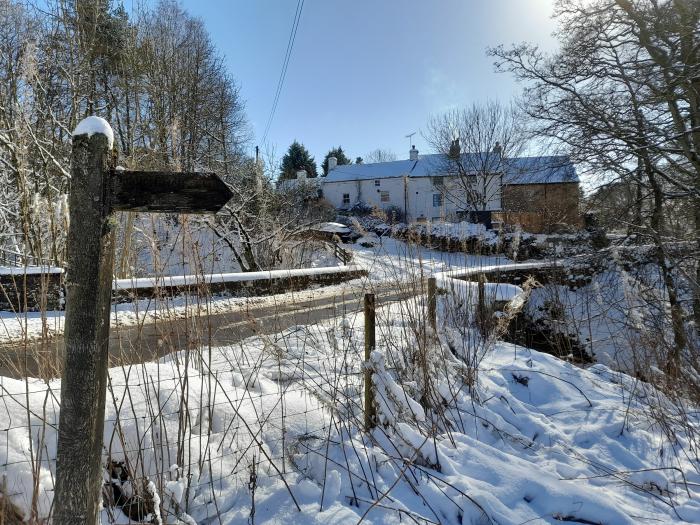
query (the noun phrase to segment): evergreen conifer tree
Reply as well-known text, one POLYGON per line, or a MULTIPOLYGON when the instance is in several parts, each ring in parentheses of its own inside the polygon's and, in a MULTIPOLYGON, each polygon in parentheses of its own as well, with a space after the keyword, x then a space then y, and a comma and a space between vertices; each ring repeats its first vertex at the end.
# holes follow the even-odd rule
POLYGON ((281 174, 281 180, 295 179, 297 171, 301 170, 305 170, 308 177, 317 177, 317 169, 315 160, 304 146, 304 145, 295 140, 290 146, 287 152, 282 159, 281 174))
POLYGON ((353 163, 345 154, 340 145, 336 148, 332 148, 325 156, 322 164, 323 174, 322 176, 328 176, 328 161, 329 157, 333 156, 337 158, 337 165, 345 165, 353 163))

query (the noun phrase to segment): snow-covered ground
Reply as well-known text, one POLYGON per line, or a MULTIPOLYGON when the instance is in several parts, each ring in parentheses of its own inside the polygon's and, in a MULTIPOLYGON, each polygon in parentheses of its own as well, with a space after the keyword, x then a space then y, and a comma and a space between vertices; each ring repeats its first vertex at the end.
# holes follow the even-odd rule
MULTIPOLYGON (((448 326, 441 333, 440 345, 421 339, 420 298, 378 310, 377 347, 372 358, 380 424, 369 434, 362 432, 362 389, 363 321, 360 315, 290 329, 272 337, 253 337, 238 345, 170 355, 156 363, 110 370, 105 435, 105 459, 127 460, 138 483, 147 475, 162 501, 166 522, 209 523, 359 523, 436 523, 455 524, 588 523, 619 524, 700 522, 700 478, 696 451, 681 428, 675 429, 677 440, 671 443, 646 415, 638 381, 599 365, 584 370, 547 355, 502 343, 487 349, 473 395, 467 386, 465 365, 447 347, 459 338, 448 326), (428 368, 419 367, 420 348, 426 350, 428 368)), ((60 382, 2 380, 0 463, 12 501, 26 512, 32 507, 32 468, 38 473, 37 510, 44 517, 51 505, 60 382)), ((129 521, 118 510, 103 511, 103 523, 129 521)), ((119 487, 128 494, 130 482, 119 487)))
MULTIPOLYGON (((274 335, 249 338, 236 345, 173 353, 156 362, 111 369, 105 421, 105 461, 127 462, 130 481, 111 480, 110 488, 131 495, 147 483, 161 499, 165 523, 386 523, 505 524, 570 522, 592 524, 700 523, 700 465, 694 439, 700 429, 699 411, 684 406, 685 419, 660 427, 650 415, 650 408, 674 416, 675 407, 653 388, 599 363, 585 370, 545 354, 506 343, 482 340, 478 333, 450 323, 448 299, 441 301, 438 339, 425 324, 425 296, 418 296, 378 309, 377 346, 369 364, 376 396, 378 425, 369 433, 363 431, 364 324, 359 313, 314 325, 296 326, 274 335), (478 375, 464 363, 479 362, 478 375)), ((46 517, 52 505, 60 381, 0 379, 0 468, 10 500, 27 516, 46 517)), ((442 272, 443 285, 471 268, 506 263, 504 258, 450 254, 412 247, 393 239, 385 239, 373 248, 355 247, 355 263, 370 271, 367 279, 326 288, 263 298, 211 300, 208 312, 339 294, 350 289, 404 282, 442 272)), ((184 297, 157 309, 146 301, 114 307, 116 322, 142 322, 147 316, 185 315, 184 297)), ((102 523, 129 523, 122 511, 108 507, 102 512, 102 523)), ((489 286, 495 298, 510 299, 519 293, 518 287, 489 286)), ((474 286, 463 284, 444 288, 474 300, 474 286)), ((534 296, 533 306, 545 300, 534 296)))
MULTIPOLYGON (((648 343, 653 340, 660 346, 664 340, 671 346, 672 332, 666 316, 659 313, 659 305, 665 304, 666 298, 663 285, 657 268, 653 265, 637 265, 632 273, 624 269, 622 264, 611 262, 608 268, 593 275, 590 283, 573 290, 566 286, 551 284, 532 290, 525 309, 526 314, 533 320, 542 320, 552 329, 574 336, 588 353, 598 362, 619 370, 646 375, 652 364, 660 366, 648 343)), ((688 303, 693 299, 686 296, 688 303)))
POLYGON ((470 268, 509 263, 510 259, 503 256, 486 256, 444 252, 406 243, 390 237, 382 237, 379 245, 369 248, 362 247, 358 244, 351 245, 354 255, 353 263, 368 270, 370 279, 377 280, 401 280, 419 277, 427 277, 437 272, 454 271, 459 271, 470 268))

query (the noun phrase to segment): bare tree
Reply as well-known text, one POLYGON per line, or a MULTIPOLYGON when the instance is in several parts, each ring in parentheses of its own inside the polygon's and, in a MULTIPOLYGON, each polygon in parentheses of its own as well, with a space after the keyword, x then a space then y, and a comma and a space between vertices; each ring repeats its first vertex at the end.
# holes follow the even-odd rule
POLYGON ((534 120, 539 136, 562 142, 577 161, 604 178, 604 182, 630 184, 635 190, 634 231, 653 246, 668 306, 662 305, 658 310, 667 318, 673 341, 669 348, 662 350, 663 342, 659 341, 660 362, 673 377, 682 372, 682 361, 688 358, 692 369, 697 369, 697 352, 688 333, 681 289, 689 287, 693 293, 696 326, 700 326, 700 304, 697 255, 677 259, 672 248, 676 241, 698 239, 698 218, 685 229, 673 230, 669 228, 670 203, 686 203, 697 214, 700 192, 700 166, 698 162, 700 105, 699 63, 697 50, 700 45, 697 29, 700 18, 698 2, 676 1, 668 2, 601 0, 584 4, 573 0, 562 0, 558 5, 560 51, 550 57, 531 45, 491 49, 500 70, 512 72, 526 84, 524 110, 534 120))
POLYGON ((391 151, 387 149, 378 148, 373 150, 366 154, 364 158, 362 159, 364 163, 375 163, 395 161, 397 160, 396 154, 391 151))
POLYGON ((475 104, 467 108, 455 109, 430 117, 424 137, 435 151, 444 155, 444 161, 437 164, 434 169, 435 176, 446 175, 443 186, 447 198, 463 209, 475 211, 486 210, 490 204, 499 201, 503 176, 511 170, 513 160, 523 152, 526 142, 526 137, 522 123, 522 117, 514 105, 505 105, 495 101, 490 101, 483 104, 475 104))
MULTIPOLYGON (((106 0, 69 2, 50 0, 37 7, 15 0, 0 0, 0 175, 5 203, 0 209, 0 247, 25 255, 59 264, 65 259, 64 242, 67 226, 66 195, 70 181, 68 156, 71 130, 88 113, 105 117, 113 126, 120 155, 119 163, 129 168, 210 170, 223 174, 239 173, 242 151, 249 134, 239 88, 225 68, 221 54, 214 47, 202 23, 172 1, 164 0, 150 8, 138 7, 129 13, 106 0)), ((117 270, 123 274, 127 272, 135 215, 129 213, 123 220, 125 230, 120 237, 117 270)))
POLYGON ((326 201, 319 199, 317 186, 311 181, 306 184, 291 185, 284 188, 276 188, 274 182, 280 169, 272 151, 268 151, 266 162, 247 159, 239 164, 237 170, 225 178, 235 195, 230 202, 213 220, 208 221, 209 227, 232 254, 241 271, 254 271, 284 267, 298 262, 289 260, 288 252, 297 244, 306 242, 299 234, 310 226, 335 216, 335 211, 326 201))

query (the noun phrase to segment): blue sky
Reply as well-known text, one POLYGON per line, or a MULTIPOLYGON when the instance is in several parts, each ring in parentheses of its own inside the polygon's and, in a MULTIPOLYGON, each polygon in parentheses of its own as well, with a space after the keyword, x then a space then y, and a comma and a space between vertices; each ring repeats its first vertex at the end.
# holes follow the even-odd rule
MULTIPOLYGON (((412 140, 422 152, 428 149, 419 133, 430 115, 455 106, 462 106, 491 98, 509 101, 521 88, 507 75, 494 73, 492 61, 484 52, 488 46, 528 41, 551 50, 555 44, 551 34, 555 27, 551 17, 554 0, 305 0, 303 11, 286 79, 267 141, 280 157, 294 138, 304 143, 319 163, 330 147, 341 145, 350 157, 362 156, 378 147, 392 150, 401 158, 407 158, 409 146, 408 133, 418 132, 412 140)), ((225 56, 230 73, 240 85, 254 136, 252 147, 261 140, 272 104, 296 7, 296 0, 181 0, 188 11, 204 20, 215 44, 225 56)))

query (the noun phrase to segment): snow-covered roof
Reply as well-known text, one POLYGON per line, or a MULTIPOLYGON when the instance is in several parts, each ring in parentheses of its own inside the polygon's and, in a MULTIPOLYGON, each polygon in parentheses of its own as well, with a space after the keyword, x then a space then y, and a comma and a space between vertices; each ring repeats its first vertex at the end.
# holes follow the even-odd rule
POLYGON ((523 157, 514 159, 509 165, 504 178, 504 184, 536 184, 559 183, 578 183, 579 179, 575 168, 568 156, 544 156, 540 157, 523 157))
POLYGON ((410 175, 417 161, 409 160, 396 161, 362 164, 339 165, 329 172, 327 176, 322 178, 323 182, 335 182, 398 177, 406 175, 410 175))
MULTIPOLYGON (((567 156, 522 157, 504 160, 484 154, 462 154, 462 163, 468 170, 470 166, 475 167, 474 171, 482 171, 484 166, 492 162, 494 171, 505 171, 504 184, 537 184, 579 182, 575 167, 567 156)), ((418 160, 406 160, 365 164, 340 165, 330 171, 326 177, 321 179, 323 183, 389 178, 406 176, 415 177, 438 176, 450 175, 454 167, 444 154, 430 154, 420 156, 418 160)))

